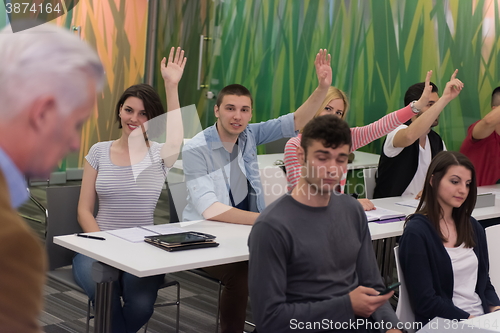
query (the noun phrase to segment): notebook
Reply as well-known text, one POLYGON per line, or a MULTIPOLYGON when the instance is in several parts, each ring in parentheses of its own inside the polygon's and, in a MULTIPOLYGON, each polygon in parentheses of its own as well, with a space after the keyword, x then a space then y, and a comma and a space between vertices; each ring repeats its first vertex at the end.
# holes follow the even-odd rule
POLYGON ((368 222, 384 222, 399 221, 405 218, 405 214, 392 210, 376 207, 376 209, 374 210, 369 211, 365 211, 367 218, 368 222))

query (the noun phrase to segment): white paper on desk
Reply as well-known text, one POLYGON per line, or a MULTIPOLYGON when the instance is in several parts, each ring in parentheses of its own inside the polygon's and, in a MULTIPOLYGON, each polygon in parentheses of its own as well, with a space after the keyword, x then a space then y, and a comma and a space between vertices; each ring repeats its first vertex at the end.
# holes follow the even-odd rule
POLYGON ((376 207, 376 209, 374 210, 369 211, 365 211, 367 218, 369 222, 372 221, 383 220, 400 217, 404 217, 405 215, 406 214, 402 213, 392 210, 376 207))
POLYGON ((420 200, 414 199, 410 199, 394 203, 398 205, 405 206, 415 208, 417 208, 420 200))
POLYGON ((162 224, 150 226, 143 226, 142 228, 155 233, 156 234, 161 234, 163 235, 168 234, 172 234, 185 232, 185 230, 174 224, 170 224, 168 223, 166 224, 162 224))
POLYGON ((113 230, 108 230, 107 232, 111 234, 131 242, 143 242, 145 236, 151 236, 156 235, 159 233, 140 227, 132 227, 134 228, 129 228, 113 230))

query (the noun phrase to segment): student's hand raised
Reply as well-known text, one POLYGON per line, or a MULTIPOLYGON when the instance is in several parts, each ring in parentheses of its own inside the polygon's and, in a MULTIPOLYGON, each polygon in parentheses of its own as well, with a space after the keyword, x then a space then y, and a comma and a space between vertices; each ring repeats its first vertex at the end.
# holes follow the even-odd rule
POLYGON ((378 296, 379 292, 372 288, 362 286, 358 286, 358 287, 349 293, 352 308, 355 315, 367 318, 371 315, 390 298, 391 298, 394 293, 394 290, 384 295, 378 296))
POLYGON ((179 46, 176 51, 172 46, 168 59, 168 64, 166 58, 164 57, 161 62, 161 73, 164 80, 165 84, 178 84, 183 74, 184 69, 187 59, 184 55, 184 51, 179 46))
POLYGON ((330 54, 327 54, 327 49, 320 49, 315 59, 315 64, 316 72, 318 79, 319 87, 323 88, 327 88, 331 86, 332 82, 332 69, 330 64, 331 60, 330 54))
POLYGON ((422 94, 418 101, 414 103, 416 104, 413 106, 419 110, 421 110, 425 107, 426 107, 429 101, 430 96, 432 92, 432 87, 430 83, 430 80, 432 76, 433 71, 429 70, 426 75, 424 89, 422 94))
POLYGON ((463 89, 464 85, 460 80, 456 78, 457 72, 458 74, 458 69, 456 69, 452 75, 449 82, 446 84, 442 97, 448 99, 446 100, 450 101, 458 96, 462 89, 463 89))

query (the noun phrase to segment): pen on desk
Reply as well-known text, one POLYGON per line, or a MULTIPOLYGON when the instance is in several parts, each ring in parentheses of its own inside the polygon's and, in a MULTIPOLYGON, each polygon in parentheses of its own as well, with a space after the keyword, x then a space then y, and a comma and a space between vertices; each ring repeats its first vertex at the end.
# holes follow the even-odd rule
POLYGON ((82 234, 78 233, 80 234, 77 234, 77 236, 91 239, 100 240, 106 240, 105 238, 101 237, 88 235, 82 234))

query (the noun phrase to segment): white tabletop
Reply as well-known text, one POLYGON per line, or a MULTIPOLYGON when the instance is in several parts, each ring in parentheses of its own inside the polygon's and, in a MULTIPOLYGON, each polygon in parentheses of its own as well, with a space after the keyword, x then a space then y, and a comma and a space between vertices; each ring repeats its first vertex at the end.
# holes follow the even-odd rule
POLYGON ((247 260, 249 256, 247 242, 251 226, 208 221, 179 222, 179 226, 188 231, 196 231, 216 235, 216 241, 221 244, 217 247, 196 249, 174 252, 169 252, 153 246, 144 242, 133 243, 103 231, 91 234, 104 237, 105 241, 95 240, 69 235, 54 237, 54 243, 90 257, 114 267, 140 277, 180 271, 247 260))
MULTIPOLYGON (((404 221, 399 222, 379 223, 373 222, 369 223, 371 235, 373 240, 383 238, 399 236, 403 233, 404 221)), ((406 215, 412 214, 415 212, 415 208, 395 204, 399 202, 415 198, 411 196, 406 196, 404 197, 392 197, 372 200, 375 206, 400 212, 406 215)), ((500 195, 496 194, 495 206, 474 209, 472 216, 478 220, 482 220, 500 217, 500 195)), ((492 186, 484 186, 478 188, 478 193, 483 193, 500 191, 500 185, 494 185, 492 186)))
MULTIPOLYGON (((407 215, 411 214, 415 212, 415 208, 404 206, 398 205, 395 203, 415 198, 411 196, 405 196, 403 197, 394 197, 379 199, 373 199, 372 201, 376 207, 377 206, 388 209, 397 211, 403 213, 407 215)), ((483 220, 487 219, 500 217, 500 195, 497 193, 495 200, 495 206, 479 208, 473 210, 472 215, 475 219, 479 220, 483 220)), ((483 193, 500 191, 500 185, 493 185, 491 186, 486 186, 478 187, 478 194, 483 193)))
MULTIPOLYGON (((144 242, 134 243, 113 235, 104 231, 92 233, 92 235, 104 237, 105 241, 90 239, 69 235, 54 237, 54 243, 90 257, 114 267, 140 277, 161 274, 248 260, 249 256, 247 242, 251 226, 209 221, 179 222, 179 226, 188 231, 196 231, 216 235, 216 240, 220 245, 214 248, 205 248, 174 252, 169 252, 153 246, 144 242)), ((369 223, 373 240, 393 236, 394 230, 400 230, 399 222, 384 224, 369 223)))
MULTIPOLYGON (((249 256, 247 242, 251 226, 209 221, 180 222, 178 225, 188 231, 197 231, 215 235, 220 245, 215 248, 207 248, 176 252, 168 252, 143 242, 133 243, 105 232, 98 232, 93 234, 105 237, 106 241, 93 240, 70 235, 54 237, 54 243, 91 257, 112 266, 140 277, 186 270, 248 260, 249 256)), ((383 223, 370 222, 369 227, 372 240, 398 236, 403 232, 404 221, 383 223)), ((372 200, 376 206, 401 212, 407 215, 415 212, 414 208, 396 205, 396 202, 409 199, 409 197, 396 197, 372 200)), ((473 211, 473 216, 479 220, 496 217, 500 217, 500 196, 497 196, 495 207, 478 208, 473 211)), ((479 194, 489 191, 500 190, 500 185, 489 187, 482 187, 478 189, 479 194)))

